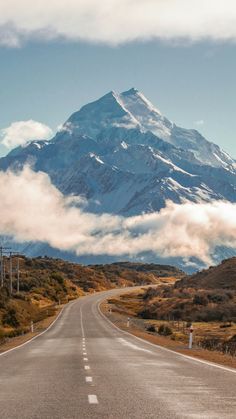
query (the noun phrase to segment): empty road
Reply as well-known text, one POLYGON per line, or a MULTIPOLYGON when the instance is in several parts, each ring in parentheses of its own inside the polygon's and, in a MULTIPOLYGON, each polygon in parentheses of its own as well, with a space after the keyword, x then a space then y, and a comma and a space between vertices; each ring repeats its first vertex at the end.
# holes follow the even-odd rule
POLYGON ((67 305, 61 315, 48 331, 26 345, 0 356, 0 419, 36 419, 113 418, 159 418, 163 419, 180 418, 236 418, 236 370, 231 371, 195 361, 137 339, 115 328, 99 313, 98 304, 106 297, 119 291, 110 291, 82 298, 67 305))

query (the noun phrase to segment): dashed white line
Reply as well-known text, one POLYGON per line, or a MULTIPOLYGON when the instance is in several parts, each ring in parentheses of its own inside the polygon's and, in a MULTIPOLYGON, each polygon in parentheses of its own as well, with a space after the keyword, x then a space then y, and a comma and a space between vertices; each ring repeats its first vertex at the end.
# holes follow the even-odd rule
POLYGON ((86 376, 85 378, 86 382, 92 382, 93 380, 91 376, 86 376))
POLYGON ((84 357, 83 359, 84 361, 88 361, 88 358, 84 357))
POLYGON ((86 365, 84 367, 85 370, 90 370, 90 366, 86 365))
POLYGON ((87 354, 87 352, 83 352, 83 355, 86 356, 87 354))
POLYGON ((80 306, 80 317, 81 325, 82 337, 85 338, 85 336, 83 324, 82 310, 80 306))
POLYGON ((98 404, 98 400, 96 395, 88 395, 88 398, 89 404, 98 404))

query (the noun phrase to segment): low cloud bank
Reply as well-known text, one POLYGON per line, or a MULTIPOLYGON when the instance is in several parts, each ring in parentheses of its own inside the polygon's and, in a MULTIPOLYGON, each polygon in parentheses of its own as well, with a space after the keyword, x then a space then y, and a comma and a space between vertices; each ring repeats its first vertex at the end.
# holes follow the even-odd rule
POLYGON ((117 256, 128 255, 133 256, 141 253, 150 251, 165 257, 179 257, 186 258, 195 257, 207 264, 211 263, 211 257, 215 247, 221 245, 236 248, 236 204, 220 201, 209 203, 196 204, 187 202, 180 205, 168 202, 165 208, 159 212, 130 217, 115 216, 107 214, 97 215, 86 212, 83 199, 79 197, 64 197, 56 187, 52 185, 48 176, 43 172, 36 173, 26 166, 23 171, 16 173, 10 171, 6 172, 0 172, 0 234, 12 236, 17 242, 32 241, 45 242, 58 249, 72 251, 80 255, 90 254, 97 255, 105 254, 117 256))
POLYGON ((236 40, 236 13, 235 0, 111 0, 39 0, 35 2, 31 0, 1 0, 0 7, 0 44, 12 47, 16 47, 26 40, 34 37, 43 40, 57 39, 63 38, 69 40, 83 40, 91 42, 100 42, 110 44, 116 44, 139 40, 161 39, 166 40, 182 39, 196 41, 208 38, 214 40, 236 40))

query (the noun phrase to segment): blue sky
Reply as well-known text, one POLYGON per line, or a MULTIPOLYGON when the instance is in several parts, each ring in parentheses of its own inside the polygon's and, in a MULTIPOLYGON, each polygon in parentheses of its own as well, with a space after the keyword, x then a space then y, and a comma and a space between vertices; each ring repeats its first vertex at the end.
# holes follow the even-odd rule
MULTIPOLYGON (((231 39, 190 39, 176 42, 175 34, 167 40, 157 38, 153 40, 143 38, 130 40, 127 33, 127 39, 112 43, 99 39, 94 40, 77 38, 72 39, 56 37, 52 40, 38 37, 30 37, 19 45, 12 45, 0 39, 0 130, 17 121, 35 120, 45 124, 55 131, 58 125, 64 122, 72 112, 79 109, 82 105, 99 97, 111 90, 120 91, 135 87, 142 91, 169 119, 184 127, 199 129, 209 140, 218 144, 236 158, 235 117, 236 79, 236 43, 231 39)), ((0 147, 0 154, 6 153, 6 148, 0 147)))

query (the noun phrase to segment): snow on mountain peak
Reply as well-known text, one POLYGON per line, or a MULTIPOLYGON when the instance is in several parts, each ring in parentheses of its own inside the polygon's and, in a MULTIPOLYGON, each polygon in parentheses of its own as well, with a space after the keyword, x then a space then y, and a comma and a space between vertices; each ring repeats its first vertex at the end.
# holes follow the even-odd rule
POLYGON ((119 95, 113 91, 111 91, 99 99, 84 106, 77 112, 73 114, 66 123, 72 125, 75 133, 78 134, 86 134, 91 137, 96 137, 101 130, 111 127, 116 127, 135 128, 140 127, 140 124, 125 106, 119 95))
MULTIPOLYGON (((79 111, 74 113, 64 125, 65 129, 70 129, 74 136, 85 135, 98 142, 106 140, 113 141, 114 135, 119 135, 122 142, 123 130, 137 130, 142 133, 150 131, 155 136, 164 141, 178 148, 191 153, 193 159, 201 164, 217 167, 223 167, 235 171, 235 161, 214 144, 206 140, 198 131, 191 129, 185 129, 177 126, 168 119, 135 87, 121 93, 111 91, 97 100, 82 107, 79 111), (118 134, 117 129, 114 134, 114 128, 121 129, 118 134)), ((139 136, 134 134, 133 133, 132 142, 139 143, 139 136)))

